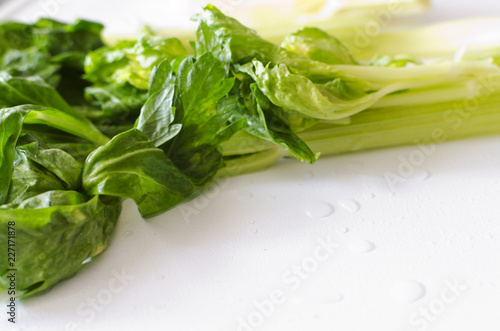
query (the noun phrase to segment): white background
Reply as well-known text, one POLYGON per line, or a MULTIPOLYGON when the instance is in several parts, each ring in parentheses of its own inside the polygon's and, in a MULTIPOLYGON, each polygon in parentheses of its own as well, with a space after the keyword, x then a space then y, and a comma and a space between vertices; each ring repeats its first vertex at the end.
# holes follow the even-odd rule
MULTIPOLYGON (((204 197, 154 219, 143 221, 131 202, 127 202, 113 240, 108 249, 74 277, 59 284, 46 294, 22 301, 15 329, 6 323, 6 313, 1 313, 0 328, 4 330, 44 331, 81 330, 267 330, 412 331, 416 330, 455 331, 465 330, 500 331, 500 136, 488 136, 437 145, 430 156, 408 173, 408 179, 390 189, 383 175, 389 171, 397 173, 402 161, 415 154, 416 147, 402 147, 324 158, 313 166, 286 159, 268 170, 220 182, 204 197), (329 210, 315 200, 333 207, 331 215, 320 218, 310 217, 307 212, 328 214, 329 210), (337 243, 328 257, 321 244, 323 240, 337 243), (272 305, 268 301, 278 291, 283 299, 272 305), (294 274, 299 266, 306 269, 300 278, 294 274)), ((163 17, 180 17, 186 21, 193 8, 189 7, 159 11, 147 6, 154 1, 118 2, 88 0, 84 1, 62 1, 55 17, 71 19, 75 16, 97 19, 109 25, 109 33, 134 29, 128 18, 158 26, 170 26, 163 17)), ((433 22, 438 20, 500 13, 500 3, 493 1, 441 1, 433 1, 433 11, 417 19, 412 18, 411 23, 433 22)), ((10 11, 11 18, 26 19, 38 12, 44 0, 10 11)), ((0 312, 5 310, 6 295, 1 297, 0 312)))

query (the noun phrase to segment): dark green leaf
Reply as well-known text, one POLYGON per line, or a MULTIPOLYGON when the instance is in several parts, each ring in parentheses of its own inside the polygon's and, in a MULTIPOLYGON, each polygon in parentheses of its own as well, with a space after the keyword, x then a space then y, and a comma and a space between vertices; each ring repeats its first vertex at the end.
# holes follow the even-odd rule
POLYGON ((25 104, 32 104, 56 108, 77 116, 78 115, 62 98, 55 89, 40 78, 36 76, 20 78, 22 77, 14 77, 6 72, 0 72, 0 104, 10 107, 25 104))
POLYGON ((24 49, 33 46, 33 27, 27 24, 20 23, 14 22, 8 22, 0 24, 0 55, 10 49, 24 49))
POLYGON ((216 172, 223 166, 222 157, 218 149, 218 145, 229 138, 231 134, 240 129, 246 124, 241 121, 228 127, 227 123, 232 114, 220 111, 217 106, 220 100, 229 93, 234 84, 234 78, 227 78, 224 65, 210 53, 206 53, 198 58, 194 64, 192 59, 186 59, 179 68, 176 87, 179 92, 179 99, 175 123, 182 124, 182 129, 177 136, 168 143, 163 148, 171 159, 186 175, 194 180, 196 184, 202 186, 211 181, 216 172))
POLYGON ((86 54, 90 51, 103 46, 101 38, 102 24, 82 20, 78 20, 71 24, 66 24, 50 19, 41 19, 33 25, 8 22, 0 25, 0 70, 5 71, 16 77, 39 76, 52 86, 57 87, 62 80, 61 92, 66 96, 71 96, 73 100, 74 95, 83 95, 83 87, 80 83, 78 92, 74 91, 68 94, 67 84, 77 87, 72 81, 82 82, 79 78, 83 73, 83 64, 86 54))
POLYGON ((85 116, 94 121, 99 121, 106 120, 111 121, 115 120, 124 121, 129 121, 134 122, 139 113, 141 108, 147 100, 147 91, 143 90, 139 90, 128 84, 120 86, 109 84, 87 87, 85 90, 85 96, 88 102, 95 107, 99 107, 99 110, 86 113, 84 112, 85 116))
MULTIPOLYGON (((74 123, 73 127, 79 126, 78 130, 70 132, 79 136, 90 139, 91 142, 101 143, 108 140, 89 120, 69 106, 56 90, 37 76, 24 78, 14 77, 5 72, 0 72, 0 104, 8 107, 26 104, 32 104, 52 108, 59 113, 65 112, 62 115, 69 124, 70 119, 74 123)), ((56 127, 57 121, 54 117, 52 124, 56 127)))
MULTIPOLYGON (((7 237, 9 222, 15 222, 14 228, 16 232, 16 288, 24 297, 29 296, 47 289, 81 269, 83 261, 99 254, 105 249, 108 244, 121 208, 120 199, 107 197, 94 197, 90 199, 80 193, 72 191, 52 191, 31 198, 16 206, 0 206, 0 250, 7 252, 7 237)), ((7 254, 0 254, 0 286, 6 288, 10 285, 7 254)))
POLYGON ((54 64, 52 61, 51 55, 47 52, 34 47, 30 47, 22 50, 12 49, 7 50, 1 58, 0 69, 7 72, 13 76, 23 77, 27 77, 36 75, 39 76, 51 86, 55 87, 59 84, 60 76, 58 73, 61 67, 59 64, 54 64))
POLYGON ((101 24, 79 19, 72 24, 66 24, 50 19, 42 18, 33 25, 33 44, 39 48, 47 49, 49 53, 56 56, 55 62, 74 69, 83 70, 83 65, 84 59, 87 53, 102 46, 101 34, 103 27, 101 24))
POLYGON ((85 189, 88 194, 102 194, 127 198, 131 198, 136 202, 143 217, 150 217, 173 207, 192 196, 199 190, 165 155, 162 150, 158 148, 140 131, 133 129, 113 138, 109 143, 93 152, 88 158, 84 168, 83 183, 85 189))
POLYGON ((306 161, 313 164, 317 159, 319 155, 314 154, 306 144, 291 130, 289 125, 283 117, 281 109, 274 105, 264 96, 255 83, 249 84, 248 80, 241 83, 241 95, 243 99, 244 105, 233 105, 236 109, 238 113, 234 118, 244 117, 249 124, 245 130, 255 136, 265 140, 273 142, 281 146, 295 156, 301 161, 306 161))
POLYGON ((18 138, 21 133, 24 118, 27 112, 20 111, 16 109, 1 109, 0 112, 0 204, 4 204, 7 200, 10 185, 12 176, 12 172, 14 165, 14 161, 16 154, 15 148, 18 138))
POLYGON ((234 85, 234 78, 228 79, 223 64, 208 52, 195 61, 191 58, 184 59, 175 78, 166 61, 159 66, 151 81, 150 101, 144 106, 138 126, 154 138, 156 143, 167 140, 160 150, 143 132, 135 129, 120 134, 90 155, 85 165, 83 181, 87 194, 101 194, 131 198, 135 201, 144 217, 150 217, 171 208, 184 201, 193 197, 212 180, 217 172, 223 165, 223 159, 218 146, 246 124, 246 120, 241 118, 228 126, 228 121, 233 114, 233 109, 218 106, 234 85), (165 134, 181 124, 183 129, 174 136, 165 140, 165 134), (174 101, 180 111, 174 115, 172 105, 174 101), (161 122, 167 127, 162 127, 161 122))
POLYGON ((10 204, 13 203, 20 203, 24 200, 51 190, 63 190, 66 188, 64 184, 56 175, 28 157, 27 152, 21 149, 16 149, 16 158, 14 161, 14 167, 12 173, 12 178, 8 197, 6 202, 10 204))
POLYGON ((149 99, 143 107, 140 115, 135 126, 135 128, 141 131, 152 140, 155 146, 160 146, 179 133, 182 126, 181 124, 172 124, 175 117, 174 96, 175 98, 175 81, 171 67, 167 61, 163 61, 159 66, 155 67, 152 74, 149 91, 149 99))
POLYGON ((55 174, 58 178, 64 182, 67 189, 78 189, 81 185, 81 175, 84 167, 68 153, 59 149, 41 147, 39 141, 34 141, 17 147, 18 152, 24 153, 31 161, 35 162, 55 174))

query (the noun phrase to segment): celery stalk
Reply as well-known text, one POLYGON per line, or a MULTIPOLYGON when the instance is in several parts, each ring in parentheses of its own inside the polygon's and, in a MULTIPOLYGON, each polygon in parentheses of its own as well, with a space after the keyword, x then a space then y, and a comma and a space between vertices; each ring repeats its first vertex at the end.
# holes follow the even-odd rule
MULTIPOLYGON (((351 116, 351 122, 347 125, 320 123, 298 134, 311 148, 315 152, 319 152, 324 156, 399 145, 432 144, 474 136, 500 133, 500 76, 496 75, 488 80, 491 85, 484 85, 483 93, 471 94, 471 83, 409 91, 388 96, 375 106, 355 115, 351 116)), ((236 175, 263 169, 271 165, 283 156, 291 156, 285 151, 277 148, 271 144, 248 135, 238 135, 223 145, 224 155, 231 156, 224 171, 226 175, 236 175), (241 150, 236 147, 247 146, 241 150)), ((479 83, 475 82, 477 88, 479 83)))

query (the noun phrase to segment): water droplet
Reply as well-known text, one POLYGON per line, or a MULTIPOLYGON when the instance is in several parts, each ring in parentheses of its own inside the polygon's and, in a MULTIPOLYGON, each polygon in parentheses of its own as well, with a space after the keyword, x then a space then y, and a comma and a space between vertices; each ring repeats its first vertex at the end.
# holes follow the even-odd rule
POLYGON ((336 231, 337 234, 346 234, 349 230, 348 228, 344 227, 340 228, 339 227, 336 231))
POLYGON ((252 228, 251 230, 250 228, 250 232, 253 234, 257 234, 258 232, 258 228, 252 228))
POLYGON ((243 190, 239 190, 237 191, 236 192, 236 198, 241 201, 247 201, 253 198, 253 194, 250 192, 243 190))
POLYGON ((415 178, 419 180, 423 181, 431 177, 431 173, 429 171, 425 170, 424 170, 416 173, 415 178))
POLYGON ((165 279, 165 276, 161 274, 158 274, 154 276, 154 280, 161 280, 165 279))
POLYGON ((375 194, 371 192, 367 192, 366 194, 366 198, 367 197, 371 199, 375 198, 375 194))
POLYGON ((390 294, 393 300, 400 303, 411 303, 416 301, 424 297, 426 292, 425 287, 421 283, 411 280, 407 280, 396 283, 390 290, 390 294))
POLYGON ((361 253, 366 253, 374 250, 375 249, 375 245, 371 242, 366 240, 362 240, 361 239, 357 240, 354 240, 350 242, 349 242, 348 246, 351 251, 361 253))
POLYGON ((127 232, 123 232, 122 236, 126 238, 131 237, 134 233, 131 231, 125 231, 127 232))
POLYGON ((342 207, 352 213, 355 213, 359 211, 361 207, 360 208, 360 204, 356 201, 352 200, 340 200, 339 203, 342 207))
POLYGON ((92 257, 90 257, 88 258, 82 262, 82 266, 84 264, 86 264, 92 261, 92 257))
POLYGON ((322 201, 312 201, 307 204, 305 210, 305 214, 310 217, 315 218, 321 218, 329 216, 334 213, 334 209, 332 205, 326 202, 322 201))
POLYGON ((252 220, 249 220, 250 225, 251 224, 255 224, 255 220, 254 219, 250 219, 252 220))

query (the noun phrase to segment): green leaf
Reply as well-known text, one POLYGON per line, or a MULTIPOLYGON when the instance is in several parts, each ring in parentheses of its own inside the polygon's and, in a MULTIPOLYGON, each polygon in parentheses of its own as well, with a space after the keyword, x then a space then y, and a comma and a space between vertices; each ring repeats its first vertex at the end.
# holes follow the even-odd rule
POLYGON ((53 206, 60 206, 80 204, 86 202, 88 198, 80 192, 74 191, 52 190, 36 195, 29 198, 21 200, 23 201, 0 205, 0 210, 15 209, 40 209, 47 208, 53 206))
POLYGON ((150 99, 143 109, 137 127, 145 131, 154 141, 136 128, 116 136, 107 144, 90 155, 85 165, 83 180, 85 190, 89 194, 101 194, 131 198, 135 201, 143 217, 150 217, 169 209, 199 193, 203 187, 212 181, 216 173, 223 165, 223 159, 218 147, 246 124, 244 118, 228 125, 229 120, 233 114, 233 109, 221 106, 221 101, 233 87, 234 78, 227 78, 224 65, 210 53, 206 53, 197 60, 186 58, 179 67, 177 76, 174 76, 167 62, 162 63, 157 69, 151 81, 150 99), (182 128, 175 136, 172 132, 177 127, 182 128), (165 141, 160 150, 156 146, 165 141), (177 107, 174 115, 173 102, 177 107))
MULTIPOLYGON (((11 108, 0 109, 0 178, 0 203, 4 203, 9 200, 8 196, 19 194, 11 192, 24 191, 20 186, 28 187, 32 185, 31 179, 24 177, 36 178, 36 173, 43 173, 34 162, 35 161, 61 176, 60 179, 70 187, 76 186, 79 181, 77 173, 82 171, 80 165, 73 157, 62 151, 55 151, 48 148, 41 151, 36 151, 33 146, 27 149, 15 149, 25 124, 42 124, 94 141, 100 137, 93 137, 93 131, 90 131, 88 126, 64 112, 58 110, 32 105, 25 105, 11 108), (13 174, 13 169, 21 185, 13 191, 11 183, 13 174), (33 175, 26 175, 27 171, 33 175)), ((76 147, 80 145, 72 145, 72 151, 77 155, 90 152, 76 147)), ((59 143, 75 143, 70 140, 66 141, 58 139, 59 143)), ((67 137, 62 134, 58 137, 67 137)), ((86 147, 90 144, 81 144, 86 147)), ((57 188, 63 189, 64 187, 57 186, 57 188)), ((95 145, 90 145, 93 150, 95 145)), ((54 182, 47 187, 52 187, 54 182)))
MULTIPOLYGON (((20 203, 24 200, 51 190, 62 190, 66 189, 64 184, 55 174, 31 159, 27 154, 31 154, 22 149, 16 149, 16 155, 8 197, 6 202, 10 204, 15 203, 20 203)), ((59 166, 66 166, 64 163, 59 166)))
POLYGON ((6 71, 16 77, 39 76, 56 89, 60 83, 60 90, 65 96, 71 96, 73 102, 74 95, 83 95, 83 86, 80 77, 83 72, 83 63, 87 53, 102 46, 101 32, 104 27, 100 24, 83 20, 77 20, 72 24, 67 24, 49 19, 42 19, 31 25, 8 22, 0 25, 0 71, 6 71), (72 86, 80 90, 69 93, 68 86, 72 86))
POLYGON ((101 144, 109 140, 94 126, 89 124, 87 120, 83 122, 78 118, 76 118, 60 110, 43 107, 31 106, 30 112, 26 115, 25 122, 27 124, 42 124, 69 133, 87 140, 93 143, 101 144))
POLYGON ((226 73, 229 73, 231 62, 231 56, 232 58, 231 50, 229 45, 229 41, 220 42, 222 41, 207 24, 203 21, 199 21, 198 27, 196 33, 196 41, 193 48, 195 49, 196 57, 198 58, 204 54, 209 52, 210 53, 220 60, 226 69, 226 73))
POLYGON ((178 72, 177 85, 179 92, 179 97, 182 103, 183 115, 183 124, 187 127, 201 123, 205 123, 216 115, 215 106, 219 100, 228 94, 234 84, 234 78, 226 78, 226 72, 221 62, 210 53, 206 53, 199 58, 193 63, 192 59, 186 59, 181 65, 178 72))
POLYGON ((20 23, 16 22, 6 22, 1 24, 0 25, 0 55, 1 55, 10 49, 24 49, 33 46, 33 27, 27 24, 20 23))
MULTIPOLYGON (((76 133, 80 131, 77 135, 90 140, 91 142, 102 143, 108 140, 89 120, 69 106, 54 88, 47 84, 40 78, 35 76, 26 78, 14 77, 5 72, 0 72, 0 104, 8 107, 26 104, 32 104, 54 109, 59 113, 63 112, 67 114, 59 114, 69 122, 70 120, 80 127, 80 128, 70 133, 76 133)), ((58 122, 55 118, 51 120, 54 125, 58 122)))
POLYGON ((32 104, 55 108, 62 110, 75 116, 79 116, 62 98, 55 89, 40 78, 36 76, 28 77, 15 77, 5 72, 0 72, 0 104, 7 106, 16 106, 24 104, 32 104))
POLYGON ((104 120, 113 121, 117 120, 121 122, 130 121, 134 121, 140 112, 141 107, 143 106, 147 99, 147 91, 139 90, 128 84, 120 86, 109 84, 107 85, 97 85, 85 88, 85 98, 92 106, 100 108, 97 110, 83 113, 86 117, 94 121, 102 121, 104 120))
POLYGON ((291 73, 285 65, 280 64, 273 67, 265 66, 260 62, 255 60, 251 63, 241 66, 237 66, 236 70, 250 75, 264 94, 271 102, 287 111, 292 111, 298 113, 302 116, 324 120, 332 120, 341 119, 362 111, 372 105, 383 96, 400 89, 400 85, 388 87, 372 93, 364 93, 363 85, 356 89, 351 85, 347 85, 341 80, 334 80, 324 84, 316 84, 305 76, 291 73))
POLYGON ((43 18, 32 25, 13 22, 8 22, 0 24, 0 56, 6 49, 13 49, 22 50, 34 46, 39 49, 47 50, 52 55, 59 55, 71 52, 78 52, 85 53, 90 50, 98 48, 103 45, 100 34, 103 28, 102 24, 79 19, 72 24, 67 24, 47 18, 43 18))
POLYGON ((321 62, 315 61, 304 55, 295 53, 263 39, 254 31, 246 27, 235 19, 225 15, 212 5, 207 5, 202 13, 195 17, 199 24, 208 26, 204 30, 209 30, 211 34, 218 41, 212 41, 212 44, 228 45, 232 58, 233 64, 243 64, 256 59, 264 63, 283 64, 287 66, 291 71, 300 73, 315 81, 323 81, 338 78, 357 81, 357 79, 345 74, 334 66, 321 62))
POLYGON ((276 143, 292 154, 301 161, 306 161, 312 164, 316 161, 319 155, 314 154, 310 149, 291 129, 285 118, 283 118, 281 109, 270 102, 257 87, 255 83, 249 84, 247 80, 241 83, 241 93, 244 105, 232 105, 238 110, 239 114, 234 117, 238 119, 241 115, 250 124, 244 129, 253 135, 262 139, 276 143))
POLYGON ((175 98, 175 81, 171 67, 167 61, 164 61, 154 68, 151 78, 149 93, 149 99, 143 107, 136 123, 135 128, 141 131, 152 140, 157 147, 162 145, 180 132, 182 124, 172 124, 175 117, 174 96, 175 98))
POLYGON ((9 73, 10 75, 20 77, 39 76, 51 86, 55 87, 59 84, 60 78, 59 72, 61 65, 53 63, 51 55, 48 52, 35 47, 32 47, 21 50, 13 49, 6 50, 5 54, 0 59, 0 69, 9 73))
POLYGON ((151 73, 148 91, 148 96, 150 97, 162 90, 167 89, 173 84, 175 84, 175 77, 174 72, 171 66, 167 60, 161 62, 158 66, 154 67, 151 73))
POLYGON ((81 174, 83 169, 82 165, 69 154, 62 150, 53 148, 48 148, 41 139, 34 134, 18 134, 23 127, 22 119, 27 117, 31 109, 27 107, 17 107, 13 108, 0 110, 0 114, 4 115, 0 123, 1 125, 8 124, 11 117, 18 119, 14 129, 15 134, 10 137, 10 146, 3 147, 1 151, 3 156, 2 165, 2 189, 2 203, 20 202, 35 195, 53 190, 78 189, 81 185, 81 174), (17 146, 13 149, 12 144, 17 146))
MULTIPOLYGON (((14 228, 16 233, 16 289, 25 297, 38 293, 47 289, 81 269, 83 261, 99 254, 105 249, 108 244, 121 208, 120 199, 107 197, 94 197, 90 199, 81 193, 70 191, 51 191, 31 198, 16 206, 0 206, 0 248, 7 253, 8 237, 8 227, 14 228), (8 224, 15 221, 15 225, 8 224)), ((9 273, 8 254, 0 254, 0 287, 9 288, 10 281, 7 277, 9 273)))
POLYGON ((99 194, 130 198, 136 202, 143 217, 151 217, 173 207, 192 196, 199 190, 166 156, 162 150, 158 148, 139 130, 133 129, 116 136, 106 145, 98 149, 89 156, 85 165, 83 179, 83 185, 87 193, 93 195, 99 194))
POLYGON ((96 112, 90 115, 95 120, 129 121, 134 122, 139 114, 141 108, 148 98, 147 90, 153 69, 164 60, 171 62, 177 67, 180 60, 187 56, 187 51, 179 40, 175 38, 166 38, 155 35, 148 29, 142 32, 137 41, 122 41, 112 46, 108 46, 89 53, 85 62, 85 78, 94 85, 85 89, 85 97, 90 104, 103 110, 102 112, 96 112))
POLYGON ((71 155, 74 159, 83 164, 89 154, 99 147, 99 145, 92 144, 88 143, 70 142, 58 142, 54 143, 49 143, 46 145, 50 148, 62 150, 71 155))
POLYGON ((227 78, 224 65, 210 53, 206 53, 198 58, 194 63, 192 59, 185 59, 179 68, 176 87, 179 92, 175 123, 182 124, 182 130, 168 143, 162 147, 171 160, 190 178, 199 186, 204 186, 212 180, 218 170, 223 166, 223 162, 218 145, 229 138, 232 134, 246 125, 242 120, 229 126, 226 124, 233 114, 219 110, 217 106, 220 100, 226 96, 234 85, 234 78, 227 78))
POLYGON ((1 109, 0 112, 0 185, 0 204, 4 204, 7 200, 10 185, 12 176, 12 172, 14 165, 14 161, 16 154, 15 147, 22 129, 22 125, 26 112, 19 111, 16 109, 1 109))
POLYGON ((105 85, 110 84, 121 86, 127 83, 136 88, 144 90, 148 89, 150 76, 153 68, 166 59, 170 62, 179 57, 186 56, 187 52, 181 42, 176 38, 166 38, 155 35, 148 30, 142 33, 137 41, 122 41, 113 46, 104 47, 89 53, 85 61, 85 78, 95 84, 105 85))
POLYGON ((47 49, 51 55, 56 55, 55 62, 60 63, 67 67, 82 70, 84 58, 88 52, 103 46, 101 35, 103 28, 101 24, 94 22, 78 19, 72 24, 67 24, 50 19, 42 18, 33 25, 33 44, 39 48, 47 49))
POLYGON ((281 46, 286 49, 296 53, 306 55, 312 60, 334 65, 337 64, 350 64, 355 65, 357 63, 345 46, 336 38, 317 28, 306 27, 286 36, 281 46))
POLYGON ((67 189, 78 189, 81 185, 81 178, 83 167, 75 158, 68 153, 60 149, 48 148, 40 146, 41 143, 38 139, 23 145, 18 145, 17 150, 24 153, 31 161, 35 162, 55 174, 58 178, 64 182, 67 189))

